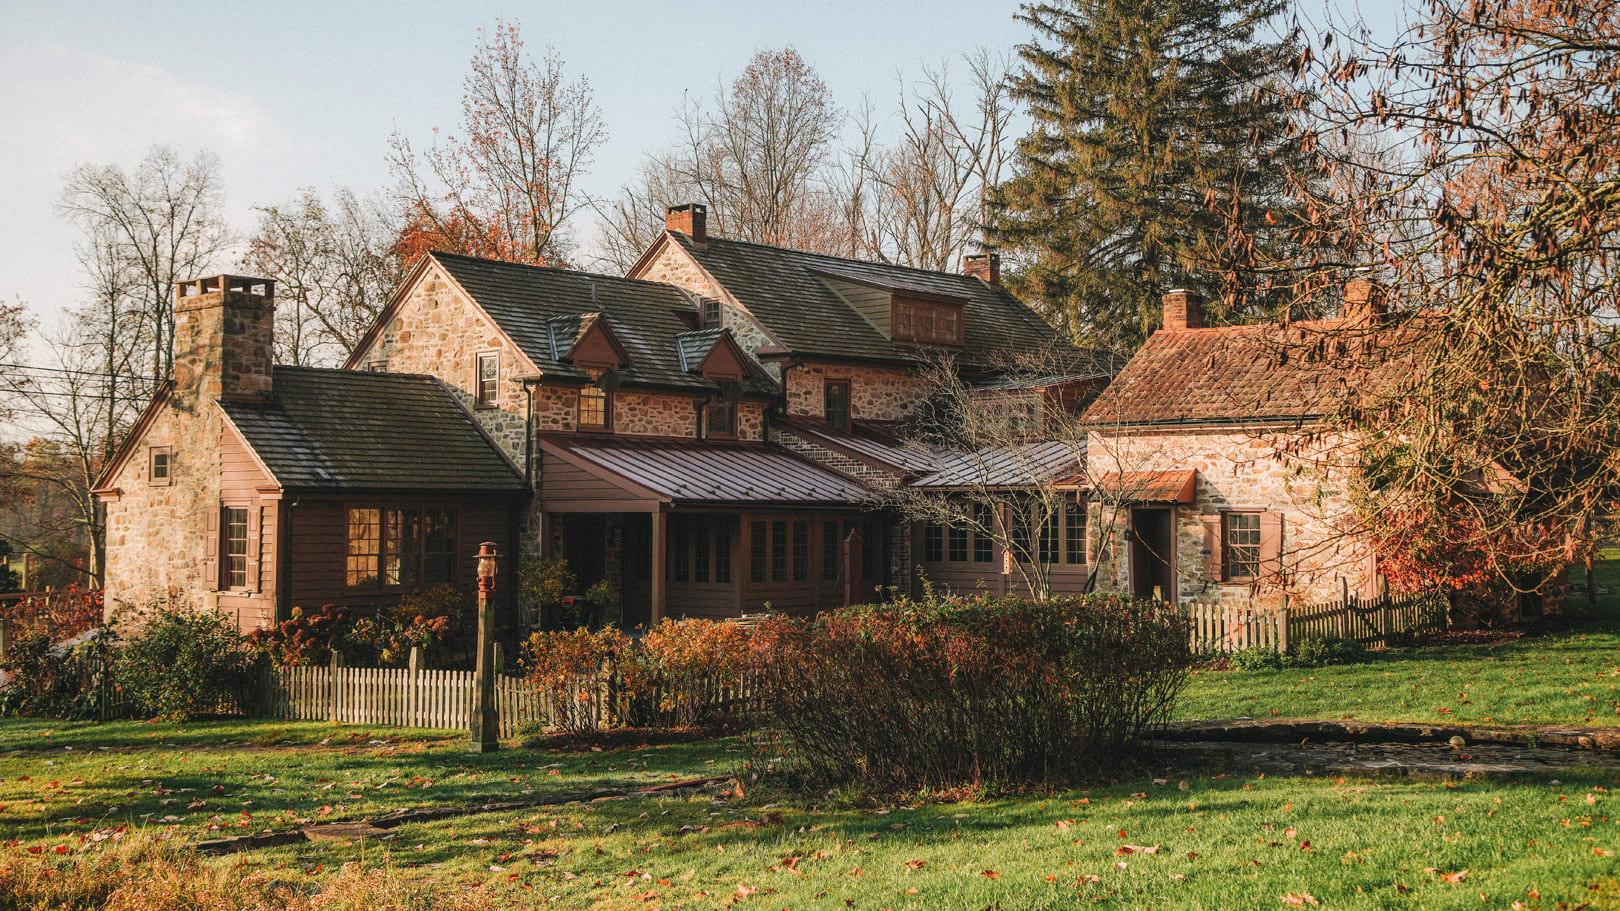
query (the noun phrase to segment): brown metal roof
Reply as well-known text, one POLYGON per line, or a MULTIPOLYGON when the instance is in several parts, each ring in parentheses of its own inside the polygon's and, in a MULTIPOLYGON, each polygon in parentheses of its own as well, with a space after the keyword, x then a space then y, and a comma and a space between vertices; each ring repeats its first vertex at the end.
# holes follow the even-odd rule
POLYGON ((795 415, 775 417, 774 421, 793 433, 805 437, 858 460, 905 475, 931 472, 938 469, 942 453, 918 443, 902 439, 879 422, 855 421, 849 430, 834 427, 819 419, 795 415))
POLYGON ((873 493, 857 481, 781 449, 767 444, 675 441, 548 435, 540 443, 546 453, 568 460, 609 481, 623 482, 672 503, 840 505, 863 504, 873 500, 873 493))
POLYGON ((1166 471, 1105 473, 1096 479, 1096 488, 1106 498, 1123 502, 1154 503, 1190 503, 1194 501, 1196 471, 1192 469, 1166 471))
POLYGON ((1084 469, 1085 444, 1066 441, 1040 441, 1015 446, 989 447, 969 452, 944 455, 937 460, 935 472, 911 482, 912 487, 947 489, 988 487, 999 488, 1027 487, 1039 483, 1064 483, 1079 476, 1084 469))

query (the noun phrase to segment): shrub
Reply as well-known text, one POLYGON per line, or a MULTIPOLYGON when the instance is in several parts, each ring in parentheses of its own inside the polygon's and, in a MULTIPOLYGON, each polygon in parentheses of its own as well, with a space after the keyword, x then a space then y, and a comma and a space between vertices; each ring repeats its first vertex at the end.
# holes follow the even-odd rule
POLYGON ((300 607, 294 607, 289 618, 271 627, 256 629, 249 634, 250 642, 265 653, 274 663, 284 666, 321 666, 329 663, 333 646, 339 647, 352 622, 349 610, 331 605, 326 605, 314 611, 307 611, 300 607))
POLYGON ((752 635, 751 669, 761 689, 761 734, 753 739, 756 766, 786 770, 808 786, 847 782, 880 789, 950 787, 987 782, 1030 782, 1092 770, 1119 759, 1147 726, 1167 719, 1187 676, 1187 630, 1173 608, 1157 603, 1098 595, 1042 601, 987 597, 958 603, 902 603, 845 609, 811 620, 773 617, 752 635))
POLYGON ((395 606, 366 615, 330 605, 309 612, 295 607, 289 619, 269 628, 254 630, 248 639, 276 663, 285 666, 323 665, 330 661, 332 649, 340 650, 347 662, 364 665, 402 666, 408 663, 412 647, 421 647, 429 664, 441 665, 451 663, 461 650, 461 640, 468 608, 466 596, 452 586, 444 585, 403 595, 395 606))
POLYGON ((1229 657, 1230 664, 1237 669, 1247 671, 1272 670, 1280 669, 1291 664, 1285 656, 1268 647, 1252 646, 1231 653, 1229 657))
POLYGON ((4 670, 7 684, 0 691, 0 714, 87 718, 98 717, 101 706, 103 670, 116 638, 102 628, 103 603, 101 591, 70 590, 21 600, 5 611, 10 636, 4 670))
POLYGON ((1364 645, 1353 640, 1340 638, 1328 638, 1326 639, 1308 639, 1298 643, 1294 649, 1293 659, 1299 666, 1318 667, 1362 662, 1368 659, 1368 651, 1364 645))
POLYGON ((582 736, 601 729, 613 721, 607 683, 613 669, 629 649, 629 640, 617 629, 592 630, 581 627, 573 630, 534 632, 524 644, 524 664, 531 682, 550 704, 552 724, 566 734, 582 736))
POLYGON ((656 722, 685 727, 719 721, 743 679, 749 656, 749 632, 735 623, 702 619, 664 619, 643 635, 625 655, 622 665, 622 683, 631 705, 632 718, 638 723, 656 722))
MULTIPOLYGON (((577 586, 577 579, 563 559, 555 557, 525 559, 521 565, 519 589, 523 602, 538 624, 553 629, 579 626, 579 616, 564 616, 562 601, 564 596, 574 593, 577 586)), ((570 615, 577 614, 577 607, 568 611, 570 615)))
POLYGON ((148 714, 180 721, 201 714, 244 712, 251 705, 259 664, 259 654, 222 614, 163 608, 148 616, 136 634, 124 645, 115 665, 115 677, 130 698, 148 714))

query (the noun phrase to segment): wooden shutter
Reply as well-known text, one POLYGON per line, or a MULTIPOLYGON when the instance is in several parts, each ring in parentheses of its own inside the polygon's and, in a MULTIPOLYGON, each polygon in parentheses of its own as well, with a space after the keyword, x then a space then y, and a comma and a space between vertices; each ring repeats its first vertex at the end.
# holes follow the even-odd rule
POLYGON ((260 507, 250 505, 245 511, 247 515, 246 568, 244 584, 248 590, 259 591, 260 507))
POLYGON ((220 522, 221 506, 215 502, 206 512, 203 570, 204 590, 217 591, 219 586, 218 554, 220 541, 220 522))
POLYGON ((1282 574, 1282 549, 1283 539, 1282 516, 1278 513, 1267 511, 1260 515, 1260 575, 1277 582, 1282 574))
POLYGON ((1203 532, 1204 574, 1207 581, 1220 582, 1225 580, 1224 563, 1222 548, 1223 540, 1223 517, 1219 514, 1201 516, 1203 532))

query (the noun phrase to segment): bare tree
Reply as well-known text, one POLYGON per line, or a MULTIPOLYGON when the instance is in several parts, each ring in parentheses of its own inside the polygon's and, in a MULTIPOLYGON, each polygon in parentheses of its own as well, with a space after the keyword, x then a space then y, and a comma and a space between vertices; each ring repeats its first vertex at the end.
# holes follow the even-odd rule
POLYGON ((220 213, 223 195, 216 157, 203 151, 187 162, 169 148, 158 145, 130 173, 111 165, 81 165, 71 173, 59 202, 60 210, 80 224, 93 243, 103 248, 109 269, 115 271, 147 325, 144 339, 151 356, 146 373, 161 380, 172 374, 173 309, 172 300, 175 282, 208 272, 232 240, 220 213))
POLYGON ((452 136, 420 153, 400 133, 392 136, 390 164, 397 182, 396 194, 407 221, 406 254, 442 249, 514 261, 565 264, 572 249, 565 225, 588 202, 577 186, 607 132, 587 80, 567 80, 561 58, 551 51, 538 63, 526 55, 519 24, 498 21, 489 36, 480 30, 480 43, 463 84, 462 137, 452 136))
POLYGON ((592 206, 599 220, 600 232, 593 257, 600 267, 627 273, 663 230, 666 206, 684 201, 687 191, 668 155, 650 157, 643 165, 636 181, 620 188, 617 198, 611 202, 595 201, 592 206))
POLYGON ((378 315, 403 276, 404 266, 397 252, 397 231, 389 225, 376 204, 366 202, 345 188, 336 193, 336 210, 329 209, 315 190, 306 187, 290 205, 264 207, 242 263, 244 270, 276 281, 278 292, 276 347, 277 362, 292 364, 332 365, 345 360, 378 315))

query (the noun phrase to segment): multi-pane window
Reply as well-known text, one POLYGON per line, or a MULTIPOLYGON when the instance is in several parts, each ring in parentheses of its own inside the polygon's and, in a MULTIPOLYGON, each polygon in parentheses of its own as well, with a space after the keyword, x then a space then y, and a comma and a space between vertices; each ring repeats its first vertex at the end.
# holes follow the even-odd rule
POLYGON ((734 437, 736 433, 736 407, 734 403, 723 401, 712 402, 705 406, 705 419, 708 435, 712 437, 734 437))
POLYGON ((726 525, 716 525, 714 529, 715 538, 714 557, 714 570, 713 575, 715 583, 728 584, 732 581, 731 554, 731 540, 730 527, 726 525))
POLYGON ((671 582, 703 584, 718 583, 725 584, 731 582, 731 526, 723 520, 688 518, 684 519, 671 519, 668 529, 667 576, 671 582))
POLYGON ((850 384, 848 380, 826 381, 824 388, 824 418, 829 425, 842 429, 848 429, 850 425, 850 384))
POLYGON ((1253 579, 1259 576, 1261 545, 1261 518, 1259 513, 1247 512, 1230 512, 1223 515, 1223 545, 1222 552, 1225 563, 1225 578, 1230 579, 1253 579))
POLYGON ((226 507, 224 511, 224 534, 225 580, 227 588, 236 589, 246 588, 248 584, 248 508, 226 507))
POLYGON ((891 334, 896 340, 913 341, 934 344, 954 345, 962 343, 962 309, 958 305, 894 299, 891 310, 891 334))
POLYGON ((768 549, 768 526, 766 522, 760 521, 750 522, 750 581, 754 583, 763 583, 766 579, 766 572, 769 558, 768 549))
POLYGON ((681 583, 689 581, 691 574, 691 540, 690 529, 684 524, 672 522, 669 531, 673 551, 670 561, 671 576, 674 582, 681 583))
POLYGON ((976 528, 973 544, 973 561, 980 563, 988 563, 993 559, 994 537, 993 539, 994 519, 989 504, 977 503, 973 505, 974 521, 976 528))
POLYGON ((806 521, 798 521, 793 523, 792 556, 792 572, 793 582, 805 581, 809 578, 810 536, 810 523, 806 521))
POLYGON ((604 373, 603 369, 587 369, 591 381, 579 391, 578 424, 581 428, 604 430, 610 428, 610 406, 608 393, 598 384, 604 373))
POLYGON ((1034 521, 1039 523, 1039 559, 1042 564, 1055 564, 1058 559, 1058 530, 1057 517, 1041 507, 1035 507, 1034 521))
POLYGON ((171 478, 172 452, 170 446, 155 446, 150 448, 149 483, 154 486, 169 486, 171 478))
POLYGON ((346 581, 349 586, 362 586, 380 583, 390 586, 416 587, 453 582, 455 558, 455 527, 453 511, 440 509, 381 509, 365 507, 348 509, 346 564, 346 581))
POLYGON ((493 407, 496 403, 498 392, 499 370, 499 354, 490 353, 477 355, 477 385, 476 394, 477 404, 481 407, 493 407))
POLYGON ((1086 563, 1086 506, 1084 501, 1071 501, 1065 505, 1064 521, 1065 563, 1081 566, 1086 563))
POLYGON ((788 543, 787 529, 788 523, 784 521, 777 521, 772 523, 771 533, 771 578, 773 582, 782 582, 787 581, 788 543))
POLYGON ((948 548, 948 559, 952 562, 966 562, 968 558, 968 544, 969 534, 967 529, 953 527, 947 530, 948 548))
POLYGON ((924 529, 924 560, 928 562, 938 562, 944 560, 944 527, 936 523, 928 523, 924 529))
POLYGON ((380 510, 373 508, 352 508, 348 510, 346 583, 350 586, 358 586, 376 583, 379 577, 380 533, 380 510))
POLYGON ((709 583, 711 575, 711 540, 713 532, 713 528, 706 525, 696 528, 693 543, 693 581, 699 583, 709 583))
POLYGON ((703 298, 701 307, 702 329, 709 329, 721 328, 721 302, 714 298, 703 298))
POLYGON ((822 579, 830 581, 838 578, 841 562, 841 551, 838 525, 837 521, 828 521, 823 523, 822 530, 822 579))

